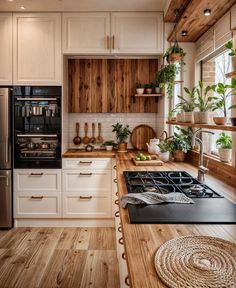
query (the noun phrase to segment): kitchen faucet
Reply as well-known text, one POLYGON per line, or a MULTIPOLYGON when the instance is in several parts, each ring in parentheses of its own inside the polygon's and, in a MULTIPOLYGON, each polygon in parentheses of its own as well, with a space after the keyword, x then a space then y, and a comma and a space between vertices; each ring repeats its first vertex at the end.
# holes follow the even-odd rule
POLYGON ((214 133, 210 131, 206 130, 203 130, 200 128, 194 132, 192 138, 192 147, 194 147, 196 142, 198 142, 200 145, 199 161, 198 164, 198 177, 197 177, 200 182, 204 182, 205 178, 204 176, 207 172, 208 174, 209 169, 203 165, 203 144, 201 139, 197 137, 196 138, 197 134, 202 133, 206 133, 214 135, 214 133))

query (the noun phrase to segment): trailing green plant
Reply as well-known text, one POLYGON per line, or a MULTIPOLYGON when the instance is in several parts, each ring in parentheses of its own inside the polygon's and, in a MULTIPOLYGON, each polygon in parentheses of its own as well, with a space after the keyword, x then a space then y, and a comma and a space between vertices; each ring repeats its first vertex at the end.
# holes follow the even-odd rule
POLYGON ((140 81, 137 81, 136 84, 136 89, 143 88, 143 86, 140 81))
POLYGON ((232 149, 232 141, 231 136, 227 135, 225 132, 221 132, 219 136, 216 141, 217 146, 218 148, 227 149, 232 149))
POLYGON ((176 64, 169 64, 161 69, 161 70, 157 72, 156 78, 156 82, 159 83, 159 87, 162 88, 167 87, 167 91, 169 99, 170 98, 172 98, 174 93, 174 83, 176 76, 180 70, 180 67, 175 65, 176 64))
POLYGON ((127 140, 129 135, 131 134, 131 131, 129 129, 129 125, 127 125, 123 126, 122 124, 118 123, 114 125, 112 125, 113 129, 113 130, 111 131, 116 133, 116 138, 118 142, 118 144, 122 143, 126 143, 127 140))
POLYGON ((233 48, 233 42, 232 41, 228 41, 225 45, 226 48, 230 50, 229 55, 229 56, 234 57, 232 56, 236 56, 236 48, 233 48))
POLYGON ((236 79, 232 79, 231 84, 217 83, 216 85, 212 85, 212 89, 218 96, 209 97, 212 102, 212 111, 221 110, 223 113, 224 117, 227 117, 227 110, 230 109, 236 108, 236 105, 232 105, 229 107, 227 107, 227 99, 235 94, 236 90, 236 79))
POLYGON ((109 140, 105 141, 102 145, 103 146, 115 146, 116 144, 114 140, 109 140))
POLYGON ((144 88, 147 89, 152 89, 154 86, 152 82, 148 84, 144 84, 144 88))
POLYGON ((197 109, 198 107, 200 112, 206 112, 210 110, 211 110, 212 106, 212 97, 209 97, 208 94, 212 89, 212 86, 206 86, 205 88, 202 81, 199 81, 197 86, 196 87, 196 95, 197 95, 196 99, 196 103, 195 107, 196 105, 197 109))
POLYGON ((178 96, 178 97, 181 101, 175 106, 185 112, 190 112, 194 111, 194 110, 196 106, 196 87, 193 87, 191 91, 186 87, 184 87, 184 90, 188 96, 189 97, 178 96))
POLYGON ((170 63, 170 55, 173 54, 180 54, 181 60, 177 62, 181 63, 179 64, 181 65, 185 65, 184 61, 183 60, 183 59, 186 54, 183 49, 184 48, 181 48, 177 42, 175 43, 174 44, 174 45, 168 48, 167 49, 164 54, 163 58, 167 60, 168 63, 170 63))
POLYGON ((160 147, 160 152, 163 153, 167 152, 171 152, 172 146, 171 142, 163 140, 164 141, 160 141, 160 143, 158 145, 159 149, 160 147))

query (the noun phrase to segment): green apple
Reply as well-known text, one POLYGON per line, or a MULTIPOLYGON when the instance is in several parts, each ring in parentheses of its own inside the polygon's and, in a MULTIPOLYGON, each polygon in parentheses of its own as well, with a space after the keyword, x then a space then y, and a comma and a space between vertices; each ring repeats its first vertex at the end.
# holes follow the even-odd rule
POLYGON ((149 154, 147 157, 146 155, 146 160, 150 161, 151 160, 151 156, 149 154))

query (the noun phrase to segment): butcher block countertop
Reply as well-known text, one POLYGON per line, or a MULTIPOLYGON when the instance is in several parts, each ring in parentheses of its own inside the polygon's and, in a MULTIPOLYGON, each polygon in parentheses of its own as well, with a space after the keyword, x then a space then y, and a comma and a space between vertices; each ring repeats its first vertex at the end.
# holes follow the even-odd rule
MULTIPOLYGON (((154 265, 154 256, 157 249, 168 240, 182 236, 191 235, 203 235, 219 237, 236 243, 236 225, 219 225, 173 224, 130 224, 127 210, 119 207, 126 257, 131 287, 140 288, 152 288, 166 287, 157 276, 154 265)), ((192 165, 185 163, 169 162, 162 166, 135 166, 132 160, 135 152, 121 153, 110 152, 106 155, 107 151, 99 152, 95 151, 89 153, 85 152, 81 155, 77 152, 78 157, 112 157, 116 157, 117 167, 118 192, 119 198, 127 192, 123 171, 139 171, 137 170, 148 171, 181 170, 186 171, 196 178, 198 170, 192 165)), ((236 203, 236 187, 232 187, 217 179, 210 175, 206 175, 206 184, 219 192, 235 203, 236 203)), ((69 151, 62 156, 65 157, 77 157, 76 156, 66 156, 73 154, 69 151)))

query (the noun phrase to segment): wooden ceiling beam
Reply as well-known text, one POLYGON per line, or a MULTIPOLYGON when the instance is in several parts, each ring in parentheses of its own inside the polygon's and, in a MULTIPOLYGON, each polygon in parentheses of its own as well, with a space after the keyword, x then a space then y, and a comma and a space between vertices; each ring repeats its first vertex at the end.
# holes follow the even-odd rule
MULTIPOLYGON (((178 42, 195 42, 227 12, 234 5, 236 1, 234 0, 191 0, 185 10, 182 14, 176 26, 176 34, 178 42), (211 9, 211 16, 205 16, 203 12, 206 9, 211 9), (184 37, 180 34, 184 30, 188 31, 188 36, 184 37)), ((169 43, 175 41, 174 29, 168 38, 169 43)))
POLYGON ((164 16, 164 22, 171 22, 173 23, 179 20, 182 14, 191 0, 171 0, 164 16), (176 18, 175 16, 175 12, 176 8, 179 12, 179 14, 176 18))

